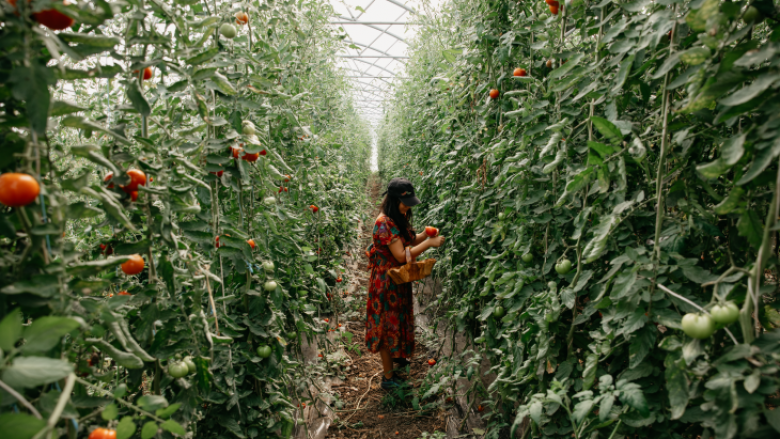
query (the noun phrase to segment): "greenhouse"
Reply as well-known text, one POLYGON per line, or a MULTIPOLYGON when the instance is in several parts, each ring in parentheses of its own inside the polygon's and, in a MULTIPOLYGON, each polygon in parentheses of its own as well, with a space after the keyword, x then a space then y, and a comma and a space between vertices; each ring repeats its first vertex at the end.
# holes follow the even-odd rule
POLYGON ((780 435, 780 10, 776 0, 7 0, 0 8, 0 430, 1 439, 635 439, 777 439, 780 435))

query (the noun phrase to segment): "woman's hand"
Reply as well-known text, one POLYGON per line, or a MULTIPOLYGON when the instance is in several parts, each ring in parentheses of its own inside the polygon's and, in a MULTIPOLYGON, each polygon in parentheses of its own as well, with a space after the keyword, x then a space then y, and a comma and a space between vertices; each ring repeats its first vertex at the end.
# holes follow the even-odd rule
POLYGON ((428 242, 430 247, 434 247, 437 248, 444 244, 445 238, 444 236, 440 235, 437 236, 428 238, 428 242))

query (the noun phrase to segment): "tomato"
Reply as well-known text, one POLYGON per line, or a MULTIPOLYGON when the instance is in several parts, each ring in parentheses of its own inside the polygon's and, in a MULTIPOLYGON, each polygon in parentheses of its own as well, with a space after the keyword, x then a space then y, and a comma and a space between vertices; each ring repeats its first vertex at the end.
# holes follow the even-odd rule
POLYGON ((559 11, 559 7, 557 6, 550 5, 549 8, 550 11, 552 15, 558 15, 559 11))
POLYGON ((168 365, 168 374, 175 378, 181 378, 189 374, 189 370, 188 365, 182 361, 175 361, 168 365))
POLYGON ((278 192, 278 193, 282 193, 284 190, 284 188, 280 186, 278 192))
POLYGON ((243 134, 249 135, 253 135, 256 134, 256 128, 253 123, 249 120, 246 120, 242 121, 242 130, 243 134))
POLYGON ((291 175, 287 174, 285 176, 284 182, 289 182, 291 179, 292 178, 291 175))
POLYGON ((502 318, 505 314, 506 313, 505 308, 499 305, 499 306, 496 307, 493 312, 493 316, 496 318, 502 318))
POLYGON ((221 35, 228 39, 232 39, 236 37, 237 33, 236 27, 229 23, 225 23, 220 26, 219 30, 221 35))
POLYGON ((310 205, 310 210, 314 213, 316 214, 317 213, 319 209, 318 207, 314 205, 310 205))
POLYGON ((425 229, 425 233, 430 237, 435 237, 437 236, 439 232, 437 228, 430 226, 426 226, 425 229))
POLYGON ((745 23, 759 22, 763 20, 763 16, 761 16, 760 11, 753 6, 749 6, 743 15, 743 19, 745 23))
POLYGON ((247 239, 247 244, 252 248, 250 249, 255 249, 256 245, 255 241, 253 239, 249 239, 248 241, 247 239))
POLYGON ((235 14, 236 21, 235 19, 236 24, 240 25, 244 25, 248 24, 249 20, 249 16, 246 12, 240 11, 235 14))
MULTIPOLYGON (((55 9, 46 9, 32 14, 33 18, 42 25, 52 30, 64 30, 71 27, 75 23, 74 19, 55 9)), ((64 1, 62 5, 68 5, 68 1, 64 1)), ((12 1, 11 4, 15 6, 16 1, 12 1)))
POLYGON ((484 411, 484 407, 482 405, 478 405, 477 410, 479 411, 477 412, 482 412, 484 411))
POLYGON ((264 262, 263 263, 263 268, 266 273, 270 273, 274 272, 275 267, 273 262, 271 261, 266 261, 264 262))
POLYGON ((189 374, 193 374, 197 372, 197 367, 193 360, 191 356, 188 356, 184 358, 183 363, 187 366, 189 374))
POLYGON ((266 156, 267 153, 265 149, 263 150, 259 153, 262 156, 266 156))
POLYGON ((687 313, 682 319, 681 323, 683 331, 690 337, 698 339, 705 339, 710 337, 715 331, 715 324, 711 316, 692 313, 687 313))
POLYGON ((132 202, 136 202, 138 198, 139 194, 138 191, 134 191, 130 193, 130 197, 132 202))
POLYGON ((231 154, 232 158, 237 159, 242 151, 242 149, 234 146, 235 147, 231 147, 231 154))
MULTIPOLYGON (((148 80, 152 78, 153 76, 153 71, 151 67, 146 67, 143 72, 143 80, 148 80)), ((139 75, 139 70, 133 70, 133 73, 137 75, 138 73, 139 75)))
POLYGON ((121 291, 117 294, 119 295, 126 296, 132 296, 132 294, 126 291, 121 291))
POLYGON ((107 188, 109 189, 113 189, 115 187, 113 182, 109 183, 108 182, 112 179, 114 173, 110 172, 104 177, 103 181, 106 183, 108 183, 107 188))
POLYGON ((555 270, 558 274, 563 275, 565 275, 571 271, 572 265, 571 261, 567 259, 563 259, 557 262, 555 266, 555 270))
POLYGON ((329 323, 329 319, 328 318, 324 318, 323 320, 325 323, 329 323))
POLYGON ((104 244, 100 244, 99 246, 102 252, 103 251, 105 250, 107 246, 104 244))
POLYGON ((215 176, 221 177, 225 171, 221 170, 217 172, 210 172, 210 174, 217 175, 215 176))
POLYGON ((546 67, 548 68, 552 68, 553 66, 553 61, 552 59, 548 59, 546 62, 546 67))
POLYGON ((430 366, 434 366, 436 364, 436 360, 432 358, 428 360, 427 363, 430 366))
POLYGON ((533 255, 530 253, 527 253, 523 254, 521 258, 522 258, 523 262, 528 263, 532 262, 533 260, 533 255))
POLYGON ((240 158, 248 162, 253 162, 257 161, 260 155, 260 153, 248 154, 250 153, 246 153, 240 158))
POLYGON ((727 325, 736 322, 739 318, 739 308, 733 302, 729 301, 721 305, 717 303, 710 311, 713 320, 717 323, 727 325))
POLYGON ((140 273, 143 271, 145 263, 143 258, 139 254, 131 255, 129 260, 121 264, 121 268, 124 273, 128 275, 135 275, 140 273))
POLYGON ((25 206, 33 202, 38 196, 40 192, 40 185, 32 176, 22 173, 5 173, 0 176, 0 202, 6 206, 11 207, 18 207, 25 206))
POLYGON ((102 428, 97 428, 90 433, 88 439, 116 439, 116 431, 112 429, 102 428))
POLYGON ((266 281, 264 285, 264 289, 269 292, 276 290, 278 285, 275 281, 266 281))
POLYGON ((527 73, 525 69, 521 68, 515 68, 513 72, 513 76, 518 77, 523 77, 527 76, 527 73))
POLYGON ((119 186, 122 190, 129 194, 133 192, 138 190, 138 186, 144 186, 146 183, 146 176, 144 172, 140 170, 136 169, 131 169, 127 171, 127 174, 130 178, 130 183, 125 186, 119 186))
POLYGON ((497 89, 491 89, 489 93, 490 98, 492 99, 496 99, 498 98, 500 93, 499 92, 497 89))
POLYGON ((504 221, 506 218, 506 214, 504 212, 500 212, 502 213, 499 213, 498 218, 499 221, 504 221))
POLYGON ((276 198, 271 196, 272 197, 268 197, 264 198, 264 204, 271 205, 276 204, 277 201, 276 198))
POLYGON ((555 290, 557 289, 557 283, 554 281, 549 281, 547 285, 548 287, 548 289, 555 290))
POLYGON ((269 358, 272 352, 272 348, 266 345, 262 345, 257 348, 257 355, 262 358, 269 358))
POLYGON ((336 280, 337 283, 340 283, 344 280, 340 277, 338 277, 336 280))

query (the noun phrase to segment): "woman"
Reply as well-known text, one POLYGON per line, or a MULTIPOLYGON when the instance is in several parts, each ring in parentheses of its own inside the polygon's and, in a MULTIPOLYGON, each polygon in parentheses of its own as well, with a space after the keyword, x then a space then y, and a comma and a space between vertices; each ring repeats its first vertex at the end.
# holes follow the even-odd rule
POLYGON ((381 213, 376 220, 373 232, 373 244, 370 249, 369 258, 370 279, 367 305, 366 342, 368 351, 380 353, 384 374, 381 388, 390 389, 401 386, 404 381, 393 372, 393 361, 403 366, 409 364, 408 358, 412 356, 415 342, 413 304, 411 283, 396 285, 387 273, 389 269, 401 266, 406 264, 406 247, 411 247, 410 252, 413 260, 430 247, 440 247, 444 242, 444 236, 429 238, 423 233, 416 235, 411 226, 412 213, 411 208, 421 202, 414 194, 414 189, 409 179, 395 178, 389 182, 386 194, 381 206, 381 213))

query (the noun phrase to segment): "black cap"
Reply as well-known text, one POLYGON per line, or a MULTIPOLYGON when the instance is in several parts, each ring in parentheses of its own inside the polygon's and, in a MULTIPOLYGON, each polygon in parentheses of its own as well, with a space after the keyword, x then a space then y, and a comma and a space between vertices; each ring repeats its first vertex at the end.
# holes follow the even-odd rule
POLYGON ((406 206, 411 207, 420 204, 421 202, 415 195, 413 185, 408 179, 402 178, 393 178, 388 184, 386 193, 401 200, 406 206))

